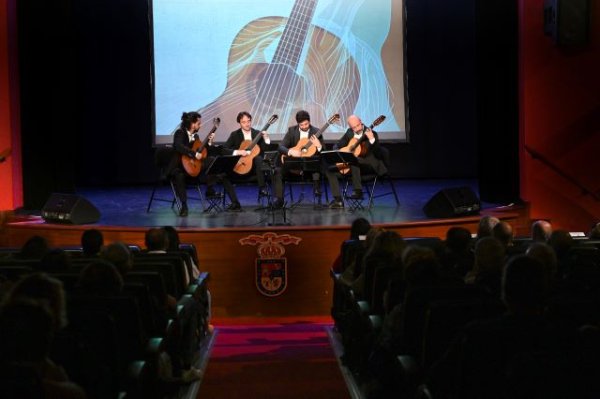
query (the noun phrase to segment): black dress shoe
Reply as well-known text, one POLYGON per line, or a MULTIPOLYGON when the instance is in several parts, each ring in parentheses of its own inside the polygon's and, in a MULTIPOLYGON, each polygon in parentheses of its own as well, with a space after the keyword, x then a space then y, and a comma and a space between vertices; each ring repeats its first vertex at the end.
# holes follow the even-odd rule
POLYGON ((179 216, 184 217, 188 216, 188 209, 187 205, 183 204, 179 213, 179 216))
POLYGON ((342 209, 344 208, 344 204, 342 200, 340 199, 333 199, 328 205, 329 209, 342 209))
POLYGON ((284 202, 282 198, 277 198, 273 201, 272 206, 275 209, 279 209, 283 208, 284 204, 284 202))
POLYGON ((230 204, 226 209, 227 212, 238 212, 242 211, 241 204, 238 202, 234 202, 230 204))
POLYGON ((363 194, 362 190, 354 190, 352 194, 347 198, 358 200, 363 199, 363 194))

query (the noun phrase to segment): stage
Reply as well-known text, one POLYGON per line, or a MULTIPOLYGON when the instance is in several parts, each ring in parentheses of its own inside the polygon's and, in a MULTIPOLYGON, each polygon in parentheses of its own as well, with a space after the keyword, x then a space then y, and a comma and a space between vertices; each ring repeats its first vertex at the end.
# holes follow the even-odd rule
MULTIPOLYGON (((144 247, 144 233, 149 227, 171 225, 178 229, 182 242, 194 243, 197 247, 201 270, 210 272, 210 288, 213 295, 213 313, 220 317, 308 315, 328 315, 331 302, 329 270, 339 251, 341 242, 349 237, 349 226, 356 217, 366 217, 372 224, 397 231, 404 237, 444 237, 448 227, 463 226, 475 233, 480 215, 440 219, 427 218, 422 209, 429 199, 442 189, 468 186, 477 194, 477 182, 473 180, 398 180, 394 183, 401 204, 396 205, 393 195, 376 198, 372 209, 352 212, 347 209, 337 210, 315 207, 312 201, 312 187, 304 186, 304 200, 285 212, 265 210, 257 202, 257 187, 239 186, 237 190, 243 208, 243 212, 203 212, 200 201, 189 200, 190 212, 188 217, 178 217, 168 202, 153 202, 150 212, 146 211, 152 187, 80 189, 76 192, 96 206, 102 215, 97 223, 89 225, 75 225, 47 223, 39 216, 39 212, 18 212, 7 220, 0 235, 1 244, 5 247, 19 247, 31 236, 37 234, 46 237, 52 246, 68 246, 79 245, 82 232, 91 227, 102 231, 107 243, 118 240, 144 247), (263 288, 256 267, 267 263, 272 267, 285 270, 282 275, 284 287, 270 291, 263 288)), ((506 206, 482 203, 482 214, 492 214, 512 224, 518 234, 527 234, 529 227, 528 212, 526 206, 506 206)), ((380 183, 375 194, 389 192, 389 184, 380 183)), ((170 198, 170 190, 165 186, 158 195, 162 198, 170 198)), ((300 199, 302 186, 295 186, 294 200, 300 199)), ((287 197, 288 206, 293 202, 287 197)))

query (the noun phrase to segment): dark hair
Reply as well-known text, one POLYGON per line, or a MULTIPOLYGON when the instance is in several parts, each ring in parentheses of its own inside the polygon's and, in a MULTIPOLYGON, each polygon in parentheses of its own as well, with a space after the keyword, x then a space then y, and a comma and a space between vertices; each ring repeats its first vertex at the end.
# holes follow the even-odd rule
POLYGON ((178 251, 180 242, 179 236, 177 231, 174 227, 170 226, 164 226, 163 229, 164 230, 167 237, 168 244, 167 249, 167 250, 172 251, 178 251))
POLYGON ((308 112, 304 110, 301 110, 296 113, 296 118, 295 116, 296 121, 298 124, 302 122, 307 120, 310 121, 310 116, 308 112))
POLYGON ((201 119, 201 114, 195 111, 191 111, 193 112, 183 112, 181 118, 181 126, 185 128, 185 129, 189 129, 190 128, 192 123, 196 122, 197 120, 201 119))
POLYGON ((78 286, 83 294, 92 295, 112 295, 120 293, 122 291, 124 283, 122 277, 115 266, 110 262, 103 260, 96 260, 85 267, 81 272, 79 277, 78 286))
POLYGON ((40 361, 47 356, 55 332, 53 316, 48 306, 41 302, 25 298, 18 298, 3 305, 0 311, 0 356, 4 362, 25 361, 40 361))
POLYGON ((36 235, 28 239, 21 249, 17 256, 22 259, 41 259, 46 253, 49 249, 48 243, 46 239, 40 236, 36 235))
POLYGON ((531 305, 541 305, 544 301, 547 288, 544 267, 539 261, 525 255, 516 255, 509 261, 504 270, 502 285, 503 289, 503 299, 508 304, 531 305))
POLYGON ((447 230, 445 243, 446 247, 455 253, 463 253, 469 250, 471 239, 471 234, 469 230, 463 227, 459 227, 455 226, 447 230))
POLYGON ((361 217, 354 220, 351 226, 350 234, 350 238, 353 239, 359 239, 359 236, 367 234, 371 227, 371 226, 370 222, 366 219, 361 217))
POLYGON ((115 242, 105 247, 104 247, 100 255, 101 258, 108 261, 118 268, 119 273, 123 276, 128 272, 129 272, 133 265, 133 261, 131 251, 128 246, 121 242, 115 242))
POLYGON ((67 324, 66 303, 64 287, 61 281, 44 273, 33 273, 23 277, 12 286, 7 296, 9 301, 25 298, 42 302, 49 306, 52 313, 56 330, 66 326, 67 324))
POLYGON ((84 257, 85 256, 91 256, 96 255, 99 253, 104 242, 103 234, 99 230, 95 229, 89 229, 84 231, 81 237, 81 244, 84 257))
POLYGON ((166 250, 168 246, 168 239, 167 232, 162 228, 152 228, 147 231, 145 235, 145 244, 148 250, 152 251, 159 250, 166 250))
POLYGON ((55 248, 50 250, 44 255, 40 261, 40 269, 44 271, 65 271, 71 269, 71 261, 68 253, 62 249, 58 248, 55 248))
POLYGON ((249 112, 245 111, 242 111, 238 113, 236 120, 239 124, 241 120, 244 116, 245 116, 252 120, 252 117, 249 112))

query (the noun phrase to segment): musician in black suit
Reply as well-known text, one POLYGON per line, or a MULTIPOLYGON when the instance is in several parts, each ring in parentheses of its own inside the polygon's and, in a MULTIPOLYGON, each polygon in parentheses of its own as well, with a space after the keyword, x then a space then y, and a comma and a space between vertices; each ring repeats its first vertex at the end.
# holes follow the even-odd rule
MULTIPOLYGON (((357 157, 358 165, 350 166, 351 175, 353 188, 353 192, 350 197, 356 199, 362 199, 363 195, 362 190, 361 171, 367 173, 374 173, 381 175, 386 173, 387 169, 381 158, 379 145, 380 145, 377 133, 364 125, 359 117, 355 115, 351 115, 346 119, 349 127, 345 133, 334 146, 334 149, 338 149, 344 151, 349 145, 352 139, 359 140, 363 148, 361 156, 357 157)), ((343 203, 338 178, 338 171, 337 167, 331 167, 325 172, 334 198, 329 205, 330 209, 343 208, 343 203)))
MULTIPOLYGON (((311 125, 310 120, 310 116, 307 111, 299 110, 295 117, 297 124, 288 128, 288 130, 279 146, 279 153, 288 157, 302 157, 302 152, 295 147, 301 139, 309 139, 313 146, 317 149, 317 153, 320 153, 322 149, 321 141, 315 136, 319 129, 311 125)), ((288 174, 297 167, 283 162, 282 166, 276 169, 274 178, 275 200, 272 206, 279 208, 283 206, 283 176, 288 174)), ((314 185, 315 196, 320 196, 320 188, 319 181, 320 175, 318 171, 314 171, 312 174, 314 185)))
MULTIPOLYGON (((220 150, 213 146, 214 132, 208 138, 207 155, 204 159, 202 153, 192 150, 193 142, 200 139, 197 133, 201 126, 201 115, 197 112, 193 111, 191 112, 185 112, 182 114, 180 127, 174 132, 173 145, 175 151, 167 172, 174 184, 177 197, 180 199, 182 206, 180 212, 180 216, 188 216, 186 181, 186 173, 181 161, 181 155, 188 156, 202 161, 202 170, 204 173, 213 160, 215 156, 219 154, 220 150)), ((219 179, 225 190, 229 196, 232 202, 228 209, 234 211, 240 210, 241 208, 238 198, 232 185, 225 175, 213 176, 209 175, 207 178, 207 189, 205 193, 207 197, 215 197, 220 195, 214 189, 214 185, 219 179)))
MULTIPOLYGON (((244 141, 251 141, 261 134, 262 138, 258 140, 257 145, 260 149, 260 153, 265 154, 266 146, 270 144, 270 139, 266 131, 261 132, 252 127, 252 117, 247 111, 242 111, 237 116, 236 121, 240 124, 240 128, 232 132, 222 148, 223 155, 241 155, 240 162, 252 155, 250 151, 239 149, 244 141)), ((254 173, 256 177, 260 196, 267 196, 268 192, 265 186, 265 178, 263 168, 263 158, 259 155, 252 157, 252 169, 248 174, 254 173)), ((239 175, 241 178, 245 175, 239 175)))

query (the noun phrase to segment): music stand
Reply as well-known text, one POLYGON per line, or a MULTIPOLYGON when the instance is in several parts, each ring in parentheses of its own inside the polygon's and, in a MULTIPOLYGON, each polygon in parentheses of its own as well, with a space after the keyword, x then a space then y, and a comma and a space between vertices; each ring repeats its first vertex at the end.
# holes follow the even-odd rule
MULTIPOLYGON (((224 175, 232 171, 241 156, 239 155, 225 155, 223 156, 218 156, 214 158, 206 170, 206 176, 213 176, 224 175)), ((209 206, 203 211, 208 212, 212 211, 219 212, 224 210, 220 203, 224 197, 223 196, 213 197, 207 197, 206 198, 209 204, 209 206)))
MULTIPOLYGON (((290 172, 294 175, 294 171, 300 171, 299 175, 304 176, 305 172, 313 174, 314 173, 321 173, 321 160, 320 156, 314 156, 310 157, 286 157, 285 160, 286 169, 288 170, 288 176, 290 172)), ((303 201, 304 195, 304 188, 298 200, 294 202, 289 208, 292 209, 299 205, 303 201)), ((313 206, 317 209, 321 207, 321 197, 319 194, 318 199, 318 203, 313 202, 313 206)), ((290 198, 293 202, 293 194, 290 186, 290 198)), ((319 180, 319 185, 322 183, 319 180)), ((305 183, 303 180, 301 183, 305 183)))
POLYGON ((358 159, 353 153, 349 152, 345 152, 337 150, 330 151, 322 151, 321 155, 325 162, 329 166, 334 166, 340 163, 346 164, 348 166, 354 166, 358 165, 358 159))

